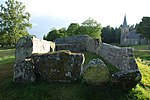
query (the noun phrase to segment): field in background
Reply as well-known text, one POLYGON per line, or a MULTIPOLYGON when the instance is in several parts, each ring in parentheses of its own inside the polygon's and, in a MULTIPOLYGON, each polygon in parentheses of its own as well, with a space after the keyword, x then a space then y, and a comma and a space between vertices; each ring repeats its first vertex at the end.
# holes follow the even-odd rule
MULTIPOLYGON (((115 88, 111 86, 105 87, 95 87, 87 85, 81 82, 72 83, 68 84, 60 83, 51 83, 41 82, 26 84, 13 84, 12 77, 13 79, 13 74, 14 54, 14 49, 0 49, 0 100, 19 100, 17 99, 24 100, 142 100, 140 99, 146 100, 150 99, 150 67, 146 61, 149 61, 150 55, 150 53, 147 49, 146 51, 142 50, 135 50, 135 55, 137 63, 142 74, 142 80, 136 87, 129 91, 123 91, 118 88, 115 88)), ((86 61, 87 64, 90 59, 96 58, 99 56, 89 53, 85 53, 86 61)), ((111 65, 107 65, 110 66, 111 68, 111 65)))
POLYGON ((147 45, 141 45, 137 46, 131 46, 134 48, 134 52, 135 58, 141 61, 141 63, 145 64, 146 65, 150 66, 150 50, 148 50, 149 46, 147 45))

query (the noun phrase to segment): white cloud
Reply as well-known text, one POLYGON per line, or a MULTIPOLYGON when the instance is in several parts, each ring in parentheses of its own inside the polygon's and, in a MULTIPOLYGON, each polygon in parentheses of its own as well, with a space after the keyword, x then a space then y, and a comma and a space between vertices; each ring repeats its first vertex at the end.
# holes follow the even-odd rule
MULTIPOLYGON (((50 28, 55 27, 55 28, 68 27, 66 26, 73 22, 81 23, 87 19, 87 18, 91 17, 95 19, 99 22, 104 26, 109 25, 114 27, 119 26, 123 23, 123 19, 125 14, 127 15, 127 23, 131 25, 135 24, 140 22, 143 16, 150 16, 149 10, 150 8, 149 3, 150 5, 150 0, 17 0, 23 2, 26 6, 27 10, 31 15, 31 22, 33 26, 33 28, 29 31, 32 33, 40 35, 41 38, 43 34, 44 34, 48 32, 50 28)), ((4 0, 0 0, 0 3, 4 3, 4 0)))
POLYGON ((56 18, 63 18, 69 20, 76 20, 80 22, 85 20, 90 17, 92 17, 99 21, 100 22, 105 25, 109 25, 117 26, 121 24, 123 20, 123 17, 126 12, 128 20, 129 23, 134 24, 137 22, 139 22, 143 15, 144 16, 150 16, 149 9, 150 9, 149 2, 148 0, 33 0, 29 1, 25 0, 21 0, 21 1, 25 1, 27 6, 27 10, 33 15, 31 16, 50 16, 56 18))
MULTIPOLYGON (((150 5, 150 1, 148 0, 18 0, 25 3, 28 12, 30 12, 32 17, 39 16, 43 17, 45 16, 49 16, 54 19, 56 20, 60 18, 69 21, 73 21, 82 22, 87 19, 87 18, 92 17, 98 21, 104 26, 109 25, 115 26, 119 26, 122 23, 125 12, 127 16, 127 20, 129 24, 135 24, 139 22, 143 16, 150 16, 149 10, 150 8, 149 3, 150 5)), ((4 0, 1 0, 0 2, 4 2, 4 0)))

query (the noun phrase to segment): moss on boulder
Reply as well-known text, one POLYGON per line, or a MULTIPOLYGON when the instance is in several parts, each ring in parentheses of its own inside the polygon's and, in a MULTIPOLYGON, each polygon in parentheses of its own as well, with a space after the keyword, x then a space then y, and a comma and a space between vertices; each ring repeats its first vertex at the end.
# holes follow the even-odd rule
POLYGON ((97 86, 102 85, 109 82, 110 80, 110 75, 109 71, 107 67, 101 59, 97 58, 97 59, 90 60, 90 62, 86 65, 83 67, 82 68, 82 76, 86 83, 89 84, 97 86))
POLYGON ((78 53, 71 53, 68 49, 67 51, 63 50, 64 51, 51 52, 53 53, 36 54, 32 55, 33 64, 35 67, 35 75, 36 75, 38 80, 42 80, 53 81, 65 82, 76 81, 80 76, 81 71, 81 67, 84 62, 84 54, 78 53))

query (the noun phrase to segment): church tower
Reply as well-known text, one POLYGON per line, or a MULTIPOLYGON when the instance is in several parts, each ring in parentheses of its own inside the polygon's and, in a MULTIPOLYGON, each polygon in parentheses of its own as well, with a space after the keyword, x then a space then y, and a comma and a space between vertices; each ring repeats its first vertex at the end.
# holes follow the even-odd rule
POLYGON ((125 36, 128 32, 129 34, 129 28, 127 24, 126 16, 125 14, 123 24, 121 28, 121 37, 120 41, 121 45, 125 44, 123 43, 125 38, 127 38, 125 36))

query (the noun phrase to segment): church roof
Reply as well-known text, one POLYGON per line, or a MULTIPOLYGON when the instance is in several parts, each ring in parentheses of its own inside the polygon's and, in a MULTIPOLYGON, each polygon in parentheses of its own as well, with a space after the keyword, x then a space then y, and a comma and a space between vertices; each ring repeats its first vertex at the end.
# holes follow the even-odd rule
POLYGON ((126 15, 124 16, 123 27, 127 27, 127 24, 126 15))
POLYGON ((130 32, 126 34, 124 34, 123 39, 127 38, 128 39, 139 39, 140 37, 140 35, 134 32, 130 32))

